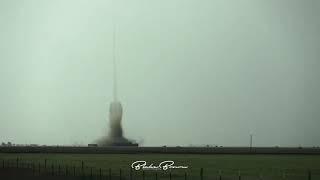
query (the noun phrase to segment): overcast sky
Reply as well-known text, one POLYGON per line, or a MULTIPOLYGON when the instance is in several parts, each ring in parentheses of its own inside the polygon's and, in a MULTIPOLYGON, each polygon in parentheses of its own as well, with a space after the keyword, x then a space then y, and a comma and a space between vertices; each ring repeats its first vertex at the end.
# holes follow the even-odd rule
POLYGON ((89 144, 108 132, 108 111, 113 92, 112 46, 113 16, 116 20, 116 56, 118 63, 119 98, 124 108, 123 126, 126 137, 140 141, 146 146, 179 145, 200 145, 247 146, 249 142, 249 133, 254 134, 254 146, 320 146, 320 19, 320 1, 316 0, 129 0, 118 0, 114 3, 104 0, 0 0, 0 141, 10 141, 14 143, 61 144, 89 144))

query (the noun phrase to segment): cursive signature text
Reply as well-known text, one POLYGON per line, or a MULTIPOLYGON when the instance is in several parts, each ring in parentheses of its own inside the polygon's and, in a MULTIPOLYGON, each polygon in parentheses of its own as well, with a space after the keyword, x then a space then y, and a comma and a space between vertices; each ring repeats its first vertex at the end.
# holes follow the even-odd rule
POLYGON ((174 165, 174 161, 169 160, 161 162, 157 165, 153 165, 153 163, 148 165, 146 161, 136 161, 132 163, 131 168, 132 168, 138 171, 139 170, 163 170, 165 171, 169 169, 186 169, 189 167, 187 166, 176 166, 174 165))

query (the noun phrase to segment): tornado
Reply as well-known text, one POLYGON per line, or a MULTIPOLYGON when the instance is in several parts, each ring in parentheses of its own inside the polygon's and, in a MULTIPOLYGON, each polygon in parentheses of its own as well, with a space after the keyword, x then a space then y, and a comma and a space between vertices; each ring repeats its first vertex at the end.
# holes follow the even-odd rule
POLYGON ((115 31, 114 29, 113 36, 113 87, 113 100, 110 104, 109 111, 109 131, 108 135, 98 141, 98 145, 101 146, 138 146, 138 144, 125 138, 123 134, 122 123, 123 112, 123 108, 121 103, 118 99, 117 94, 117 79, 115 51, 115 31))
POLYGON ((122 117, 123 109, 121 104, 119 101, 115 101, 110 104, 109 114, 110 124, 110 128, 109 137, 112 138, 122 138, 123 136, 123 132, 121 123, 122 119, 122 117))
POLYGON ((124 137, 123 132, 122 125, 122 121, 123 109, 121 103, 118 101, 114 101, 112 102, 111 102, 109 110, 109 132, 107 136, 103 138, 98 141, 98 146, 138 146, 138 144, 124 137))
POLYGON ((111 146, 130 146, 134 144, 135 143, 130 142, 128 139, 123 136, 122 122, 123 110, 121 103, 118 101, 113 101, 112 103, 111 101, 109 112, 109 121, 110 119, 109 126, 109 132, 108 137, 106 141, 106 145, 111 146))

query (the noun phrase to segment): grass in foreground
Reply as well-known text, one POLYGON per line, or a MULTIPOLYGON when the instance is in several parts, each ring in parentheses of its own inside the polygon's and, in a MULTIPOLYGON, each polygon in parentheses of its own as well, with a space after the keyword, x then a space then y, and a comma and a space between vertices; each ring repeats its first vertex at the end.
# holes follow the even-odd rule
MULTIPOLYGON (((175 169, 171 171, 173 179, 179 179, 184 177, 184 173, 187 172, 188 177, 195 177, 191 179, 199 179, 200 173, 200 169, 204 167, 204 177, 218 177, 220 172, 222 176, 233 178, 237 178, 240 170, 241 176, 250 178, 265 177, 269 177, 273 179, 281 179, 285 178, 290 179, 307 179, 307 173, 310 169, 313 177, 320 178, 320 156, 314 155, 207 155, 185 154, 0 154, 0 160, 12 160, 13 162, 18 158, 25 161, 44 164, 45 158, 50 167, 53 163, 56 167, 58 164, 62 167, 67 165, 70 167, 74 166, 81 167, 81 162, 84 161, 87 171, 90 166, 97 170, 102 167, 104 173, 107 173, 110 167, 114 174, 118 174, 121 167, 123 176, 129 176, 131 165, 134 161, 141 160, 145 160, 149 164, 153 163, 155 165, 166 160, 174 160, 176 165, 190 166, 187 170, 183 169, 175 169)), ((147 177, 154 179, 155 171, 145 171, 147 177)), ((163 178, 168 176, 169 171, 165 172, 157 172, 162 175, 163 178)), ((135 176, 140 176, 142 172, 135 172, 135 176)))

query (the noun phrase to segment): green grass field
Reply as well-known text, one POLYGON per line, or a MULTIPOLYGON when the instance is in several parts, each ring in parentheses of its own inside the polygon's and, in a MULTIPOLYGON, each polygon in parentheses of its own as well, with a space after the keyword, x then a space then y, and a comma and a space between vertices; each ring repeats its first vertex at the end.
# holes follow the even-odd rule
MULTIPOLYGON (((124 178, 129 176, 129 174, 132 162, 139 160, 145 160, 149 164, 153 163, 155 165, 165 160, 171 160, 175 161, 175 165, 180 165, 189 166, 188 170, 182 169, 173 169, 171 172, 173 179, 184 179, 184 173, 187 172, 189 179, 199 179, 200 168, 204 168, 204 179, 212 179, 219 176, 219 170, 224 179, 237 179, 239 171, 243 179, 308 179, 308 170, 311 171, 313 179, 320 179, 320 156, 314 155, 207 155, 185 154, 0 154, 0 159, 14 163, 18 156, 23 162, 31 162, 43 165, 46 158, 48 166, 52 165, 57 166, 58 164, 62 167, 68 166, 71 167, 81 167, 81 162, 84 161, 87 172, 92 166, 95 172, 100 168, 102 168, 104 174, 107 173, 109 168, 111 168, 113 174, 117 175, 121 167, 124 178)), ((169 171, 156 171, 160 175, 159 179, 163 179, 168 178, 169 171)), ((150 171, 144 171, 148 179, 154 179, 155 171, 150 171)), ((136 177, 140 177, 141 171, 133 173, 136 177)))

